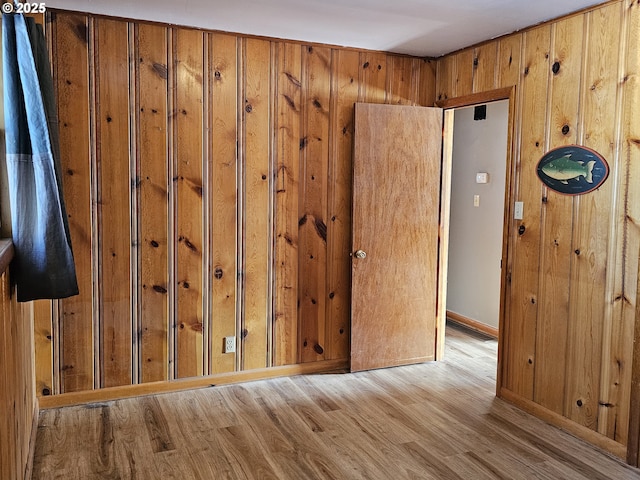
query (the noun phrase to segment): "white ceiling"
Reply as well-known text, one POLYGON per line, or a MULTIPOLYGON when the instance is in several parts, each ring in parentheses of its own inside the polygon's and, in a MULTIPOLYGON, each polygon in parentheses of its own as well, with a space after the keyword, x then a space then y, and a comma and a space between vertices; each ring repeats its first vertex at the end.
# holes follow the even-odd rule
POLYGON ((47 0, 47 7, 147 20, 232 32, 410 54, 418 56, 436 57, 458 49, 600 3, 603 0, 136 0, 47 0))

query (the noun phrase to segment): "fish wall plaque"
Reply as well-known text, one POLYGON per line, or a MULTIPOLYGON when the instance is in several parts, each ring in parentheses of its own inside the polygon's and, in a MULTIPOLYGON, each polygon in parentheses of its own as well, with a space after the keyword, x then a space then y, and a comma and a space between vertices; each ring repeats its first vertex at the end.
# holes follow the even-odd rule
POLYGON ((586 147, 575 145, 570 145, 553 149, 545 154, 538 163, 536 172, 541 181, 549 188, 559 193, 569 195, 580 195, 593 191, 602 185, 609 175, 609 166, 603 157, 598 153, 586 147))

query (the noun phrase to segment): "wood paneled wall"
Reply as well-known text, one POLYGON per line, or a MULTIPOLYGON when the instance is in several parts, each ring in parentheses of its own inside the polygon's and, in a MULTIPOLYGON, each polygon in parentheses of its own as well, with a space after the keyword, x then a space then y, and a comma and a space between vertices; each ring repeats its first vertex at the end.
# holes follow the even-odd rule
POLYGON ((516 85, 517 95, 513 154, 514 158, 515 200, 524 201, 524 220, 512 222, 509 249, 508 280, 502 350, 502 394, 540 413, 549 413, 584 428, 577 432, 622 456, 625 449, 597 438, 607 438, 622 446, 628 443, 631 379, 640 234, 640 38, 640 4, 635 0, 612 1, 602 6, 441 58, 437 65, 437 98, 446 99, 516 85), (597 190, 581 197, 563 196, 545 188, 536 175, 536 164, 545 152, 553 148, 574 143, 592 148, 603 155, 611 168, 609 179, 597 190))
POLYGON ((81 295, 57 302, 40 302, 36 305, 37 387, 40 396, 296 364, 348 359, 350 330, 351 161, 354 101, 406 104, 434 104, 435 62, 387 54, 303 44, 61 12, 51 12, 47 25, 58 97, 65 192, 81 295), (223 353, 223 337, 237 336, 237 353, 223 353))
MULTIPOLYGON (((35 442, 35 424, 38 414, 34 377, 34 344, 32 303, 18 304, 12 294, 8 271, 0 273, 0 478, 10 480, 20 480, 30 477, 32 442, 35 442)), ((4 245, 0 245, 0 250, 4 251, 4 245)))

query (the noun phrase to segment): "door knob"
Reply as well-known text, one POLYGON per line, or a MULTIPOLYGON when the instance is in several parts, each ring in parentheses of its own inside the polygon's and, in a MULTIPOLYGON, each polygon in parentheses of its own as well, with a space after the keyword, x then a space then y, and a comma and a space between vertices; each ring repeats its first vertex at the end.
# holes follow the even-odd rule
POLYGON ((365 251, 361 250, 357 250, 355 253, 355 257, 359 259, 363 259, 366 258, 367 255, 365 251))

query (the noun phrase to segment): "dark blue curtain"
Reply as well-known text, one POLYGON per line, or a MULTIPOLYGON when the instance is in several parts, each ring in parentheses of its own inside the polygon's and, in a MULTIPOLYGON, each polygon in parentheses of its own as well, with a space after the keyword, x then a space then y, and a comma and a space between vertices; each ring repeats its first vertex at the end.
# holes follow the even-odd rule
POLYGON ((6 159, 10 198, 12 237, 16 253, 11 272, 12 281, 16 283, 18 301, 61 298, 78 294, 77 282, 61 182, 57 122, 53 87, 42 26, 20 14, 2 14, 6 159))

